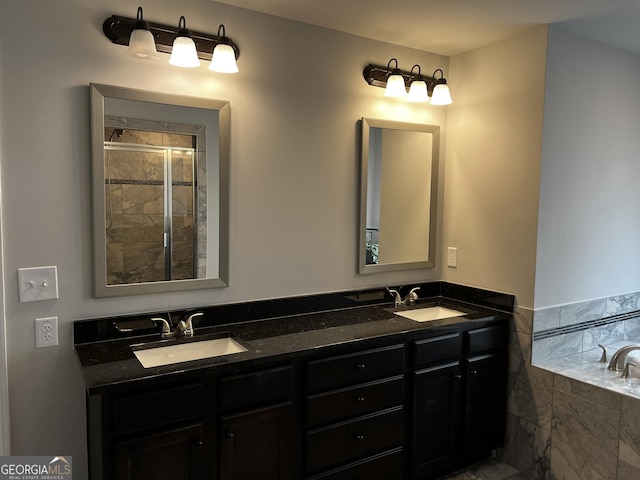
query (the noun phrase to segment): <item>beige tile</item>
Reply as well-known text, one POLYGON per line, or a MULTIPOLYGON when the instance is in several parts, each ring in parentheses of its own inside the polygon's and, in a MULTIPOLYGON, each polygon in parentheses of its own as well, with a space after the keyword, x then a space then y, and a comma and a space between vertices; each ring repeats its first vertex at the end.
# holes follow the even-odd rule
POLYGON ((618 462, 618 468, 616 480, 636 480, 640 479, 640 469, 627 464, 623 462, 618 462))

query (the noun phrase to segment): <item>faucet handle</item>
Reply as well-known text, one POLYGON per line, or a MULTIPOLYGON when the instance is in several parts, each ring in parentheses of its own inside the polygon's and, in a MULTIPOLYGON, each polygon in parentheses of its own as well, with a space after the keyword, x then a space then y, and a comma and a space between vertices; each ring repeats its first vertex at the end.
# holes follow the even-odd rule
POLYGON ((634 363, 630 362, 626 362, 622 376, 622 378, 629 378, 631 377, 630 372, 630 366, 638 366, 634 363))
POLYGON ((417 293, 416 292, 420 290, 420 287, 415 287, 409 292, 408 299, 408 303, 412 305, 413 304, 417 301, 419 297, 417 293))
POLYGON ((187 316, 186 320, 180 322, 183 324, 183 332, 185 336, 193 336, 194 333, 193 324, 194 319, 201 317, 205 314, 202 312, 194 312, 187 316))
POLYGON ((394 296, 394 306, 397 307, 401 305, 402 303, 402 298, 400 294, 397 290, 391 289, 387 286, 386 289, 390 294, 394 296))
POLYGON ((162 326, 162 335, 163 337, 171 334, 171 328, 168 321, 165 319, 161 317, 152 317, 151 319, 154 323, 161 322, 162 326))
POLYGON ((607 353, 606 349, 603 345, 599 344, 598 343, 598 347, 602 348, 603 352, 602 351, 602 355, 599 361, 601 363, 607 363, 607 353))

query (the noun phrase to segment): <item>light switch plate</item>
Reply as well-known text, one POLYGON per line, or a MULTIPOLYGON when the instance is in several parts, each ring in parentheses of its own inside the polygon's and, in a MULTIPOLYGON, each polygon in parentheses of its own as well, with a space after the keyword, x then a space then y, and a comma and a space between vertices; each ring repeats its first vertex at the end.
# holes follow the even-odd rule
POLYGON ((450 267, 457 268, 457 247, 448 247, 447 260, 447 266, 450 267))
POLYGON ((57 266, 47 266, 45 267, 38 267, 18 268, 18 275, 20 303, 46 300, 59 298, 58 293, 57 266))

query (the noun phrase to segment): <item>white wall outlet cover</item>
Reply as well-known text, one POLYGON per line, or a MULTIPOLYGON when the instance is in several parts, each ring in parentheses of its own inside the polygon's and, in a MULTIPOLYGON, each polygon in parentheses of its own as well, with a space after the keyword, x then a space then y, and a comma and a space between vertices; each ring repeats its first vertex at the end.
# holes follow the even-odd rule
POLYGON ((38 267, 18 268, 18 275, 20 303, 46 300, 59 298, 58 291, 57 266, 47 266, 45 267, 38 267))
POLYGON ((44 318, 39 318, 35 319, 35 342, 36 348, 42 348, 58 346, 58 317, 48 317, 44 318))

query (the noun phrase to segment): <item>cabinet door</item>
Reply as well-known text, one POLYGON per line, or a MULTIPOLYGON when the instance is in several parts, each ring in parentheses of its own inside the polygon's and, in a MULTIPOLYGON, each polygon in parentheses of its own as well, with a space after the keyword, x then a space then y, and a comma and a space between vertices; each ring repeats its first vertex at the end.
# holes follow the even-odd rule
POLYGON ((506 394, 506 355, 502 352, 474 357, 467 360, 466 369, 467 384, 466 401, 466 422, 465 449, 466 457, 471 460, 489 455, 494 448, 502 446, 503 440, 506 394))
POLYGON ((115 448, 115 477, 119 480, 198 480, 203 478, 203 429, 201 424, 170 430, 161 433, 139 437, 129 440, 116 443, 115 448))
POLYGON ((423 476, 443 471, 455 465, 460 455, 461 445, 462 381, 460 361, 448 363, 414 372, 414 409, 412 463, 414 478, 419 478, 423 476))
POLYGON ((292 478, 292 410, 291 403, 285 403, 265 408, 226 416, 221 418, 220 460, 220 480, 287 480, 292 478))

